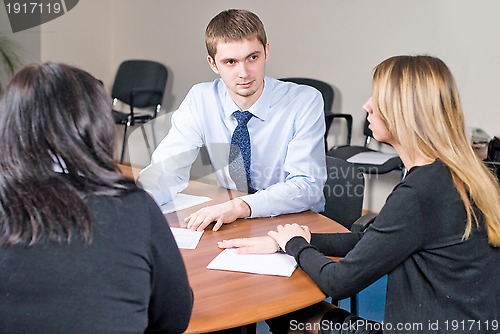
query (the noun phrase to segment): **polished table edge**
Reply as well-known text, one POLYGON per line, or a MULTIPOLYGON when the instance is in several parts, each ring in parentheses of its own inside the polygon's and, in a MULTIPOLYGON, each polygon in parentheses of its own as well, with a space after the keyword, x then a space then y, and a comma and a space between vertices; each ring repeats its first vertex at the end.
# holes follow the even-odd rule
MULTIPOLYGON (((195 258, 190 257, 196 255, 189 250, 181 250, 189 271, 200 270, 205 271, 203 284, 216 284, 222 280, 226 282, 225 287, 211 287, 210 289, 218 290, 227 295, 234 291, 234 299, 246 303, 237 309, 213 312, 209 308, 211 303, 217 304, 217 300, 196 300, 196 293, 202 290, 199 286, 200 282, 195 282, 193 286, 195 293, 195 306, 193 311, 195 315, 189 325, 187 332, 192 333, 200 333, 242 326, 258 322, 295 311, 311 305, 325 299, 325 295, 313 281, 300 268, 296 269, 290 278, 274 276, 234 272, 210 271, 205 268, 209 261, 202 264, 194 265, 195 258), (240 287, 250 285, 254 286, 254 290, 259 287, 266 291, 249 291, 240 287), (271 294, 267 290, 270 286, 274 290, 271 294), (219 315, 217 320, 211 319, 215 314, 219 315), (266 301, 255 299, 261 297, 266 301)), ((199 246, 201 251, 210 253, 207 257, 211 260, 217 256, 221 250, 217 247, 216 242, 225 239, 253 236, 264 235, 270 230, 281 224, 304 221, 303 218, 316 219, 320 216, 310 211, 301 213, 284 215, 270 218, 255 218, 251 220, 238 220, 232 224, 225 225, 217 232, 205 231, 199 246), (233 230, 238 234, 233 234, 233 230)), ((325 221, 319 218, 319 222, 306 224, 316 226, 320 229, 312 228, 313 232, 330 232, 329 227, 333 227, 333 223, 324 217, 325 221)))
POLYGON ((126 165, 122 164, 116 164, 116 166, 121 174, 129 178, 133 179, 137 179, 137 177, 140 171, 140 169, 126 165))
MULTIPOLYGON (((205 252, 203 260, 213 259, 222 251, 217 247, 216 242, 224 239, 264 235, 270 230, 281 224, 299 222, 312 227, 311 232, 348 232, 346 229, 327 218, 311 211, 264 218, 240 219, 231 224, 225 225, 217 232, 206 230, 196 250, 180 249, 183 257, 195 298, 192 317, 185 333, 205 333, 237 327, 242 327, 298 310, 324 300, 326 296, 309 277, 300 268, 296 269, 290 278, 283 277, 224 271, 217 271, 206 269, 208 263, 199 263, 199 252, 205 252), (272 285, 274 290, 283 291, 284 296, 267 303, 263 306, 254 303, 260 302, 241 291, 240 283, 232 283, 233 281, 264 285, 264 289, 272 285), (229 309, 223 312, 215 307, 225 307, 218 304, 213 295, 207 295, 205 287, 217 290, 223 287, 217 286, 220 281, 225 281, 223 296, 228 294, 227 288, 236 287, 234 299, 243 298, 240 309, 229 309), (299 300, 290 300, 290 289, 294 290, 293 294, 299 300), (294 284, 301 286, 301 291, 296 291, 294 284)), ((189 188, 184 192, 199 195, 204 190, 209 189, 214 197, 215 204, 244 194, 195 181, 190 181, 189 188)), ((165 215, 170 226, 182 226, 183 218, 202 207, 211 204, 209 202, 183 210, 165 215)), ((128 166, 118 165, 119 170, 127 177, 136 179, 139 173, 138 169, 128 166)))

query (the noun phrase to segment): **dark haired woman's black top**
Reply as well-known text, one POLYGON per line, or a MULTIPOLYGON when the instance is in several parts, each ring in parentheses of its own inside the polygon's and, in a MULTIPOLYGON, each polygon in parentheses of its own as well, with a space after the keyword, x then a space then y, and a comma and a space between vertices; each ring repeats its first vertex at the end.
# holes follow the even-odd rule
POLYGON ((0 249, 0 333, 121 333, 182 333, 186 328, 190 318, 193 302, 193 298, 182 259, 170 230, 162 214, 152 199, 142 189, 120 197, 92 196, 87 201, 94 219, 93 230, 93 242, 87 247, 76 236, 70 244, 40 243, 31 247, 21 246, 0 249))
POLYGON ((313 234, 310 245, 303 238, 295 237, 286 244, 286 251, 295 257, 301 268, 328 294, 337 299, 343 299, 358 292, 384 275, 388 275, 384 322, 384 332, 411 333, 498 333, 500 317, 500 248, 490 247, 484 225, 474 229, 469 239, 463 240, 466 221, 465 209, 447 168, 438 160, 429 165, 412 168, 409 174, 392 192, 377 218, 364 234, 313 234), (343 260, 335 263, 320 253, 333 256, 346 256, 343 260))

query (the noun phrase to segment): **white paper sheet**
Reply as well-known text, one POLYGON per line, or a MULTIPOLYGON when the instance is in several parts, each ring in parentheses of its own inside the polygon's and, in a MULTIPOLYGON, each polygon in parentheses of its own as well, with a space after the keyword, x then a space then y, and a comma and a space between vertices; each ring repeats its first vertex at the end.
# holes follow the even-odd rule
POLYGON ((377 152, 363 152, 355 155, 346 160, 351 163, 366 164, 381 165, 388 161, 390 159, 394 157, 397 157, 397 154, 377 152))
POLYGON ((210 269, 233 271, 271 275, 290 277, 297 266, 295 259, 293 257, 283 253, 265 254, 244 254, 244 255, 236 253, 236 249, 225 249, 213 260, 208 264, 207 268, 210 269))
POLYGON ((199 242, 202 236, 203 231, 194 231, 184 228, 179 228, 171 227, 171 230, 174 236, 176 242, 179 248, 186 249, 195 249, 199 242))
POLYGON ((184 209, 212 200, 211 198, 202 196, 189 195, 180 193, 170 202, 162 205, 161 204, 160 208, 164 214, 184 209))

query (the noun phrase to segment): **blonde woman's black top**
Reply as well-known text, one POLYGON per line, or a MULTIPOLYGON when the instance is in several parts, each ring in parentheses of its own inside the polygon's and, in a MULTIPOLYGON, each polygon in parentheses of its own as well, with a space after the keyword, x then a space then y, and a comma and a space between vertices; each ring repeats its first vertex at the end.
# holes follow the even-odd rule
POLYGON ((466 213, 460 197, 453 184, 450 172, 442 162, 438 160, 431 164, 413 168, 408 175, 392 192, 374 223, 362 234, 313 234, 310 245, 302 238, 295 237, 286 244, 286 251, 295 257, 301 268, 318 284, 320 288, 335 299, 343 299, 360 291, 384 275, 388 274, 384 324, 384 332, 417 333, 498 333, 500 316, 500 249, 491 247, 482 220, 479 228, 475 228, 467 240, 463 239, 466 222, 466 213), (338 264, 322 255, 345 256, 338 264))

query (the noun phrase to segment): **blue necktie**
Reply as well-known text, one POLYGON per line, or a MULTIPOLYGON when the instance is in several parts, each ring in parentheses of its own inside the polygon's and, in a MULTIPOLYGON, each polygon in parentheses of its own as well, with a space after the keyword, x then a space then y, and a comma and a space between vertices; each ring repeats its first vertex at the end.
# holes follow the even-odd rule
POLYGON ((250 138, 247 126, 248 122, 253 116, 249 111, 235 111, 232 115, 237 119, 238 124, 233 133, 231 141, 231 145, 229 155, 229 172, 232 179, 235 183, 238 190, 243 192, 254 193, 255 191, 252 186, 250 175, 251 155, 251 149, 250 138), (240 153, 243 161, 243 166, 237 159, 240 153))

